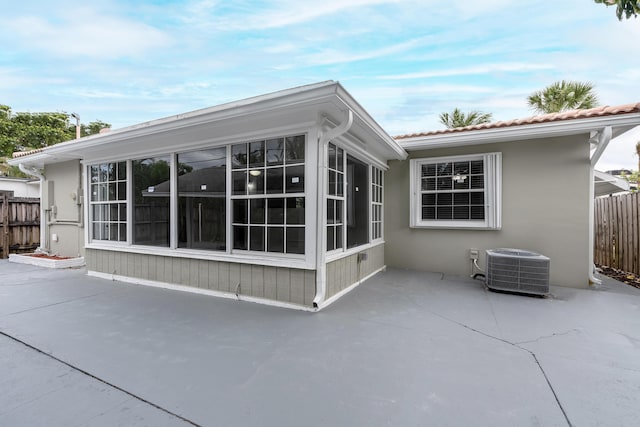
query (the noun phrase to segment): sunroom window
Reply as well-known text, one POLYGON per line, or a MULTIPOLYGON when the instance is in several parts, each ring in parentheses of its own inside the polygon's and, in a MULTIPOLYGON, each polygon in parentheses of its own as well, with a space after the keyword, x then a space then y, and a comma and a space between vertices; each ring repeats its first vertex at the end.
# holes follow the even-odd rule
POLYGON ((170 156, 162 156, 135 160, 132 161, 133 195, 133 244, 168 247, 170 242, 170 156))
POLYGON ((383 214, 383 172, 382 170, 372 166, 371 171, 371 217, 371 238, 374 240, 382 238, 383 214))
POLYGON ((500 229, 501 153, 489 153, 476 155, 417 159, 411 160, 410 166, 411 182, 411 227, 475 228, 500 229))
POLYGON ((181 153, 177 154, 178 190, 178 247, 200 249, 218 250, 222 251, 226 249, 226 173, 227 151, 226 147, 181 153))
POLYGON ((329 143, 327 149, 327 187, 326 204, 327 208, 326 217, 326 248, 327 252, 349 249, 367 244, 372 240, 381 238, 382 232, 382 172, 357 158, 333 143, 329 143), (375 224, 371 218, 377 218, 375 224))
POLYGON ((278 253, 305 254, 305 135, 297 135, 231 145, 232 179, 232 247, 236 250, 243 250, 278 253))
POLYGON ((96 164, 90 167, 90 183, 91 239, 95 240, 116 241, 127 241, 127 195, 126 188, 127 180, 126 161, 96 164))

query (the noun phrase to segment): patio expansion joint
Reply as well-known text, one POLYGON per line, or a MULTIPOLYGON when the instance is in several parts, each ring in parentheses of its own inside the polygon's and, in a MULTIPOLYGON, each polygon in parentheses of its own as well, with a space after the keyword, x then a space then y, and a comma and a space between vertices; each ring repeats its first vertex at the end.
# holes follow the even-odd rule
POLYGON ((1 335, 23 345, 30 349, 70 368, 75 371, 80 373, 114 389, 119 391, 134 399, 151 406, 165 413, 181 420, 195 427, 202 427, 201 425, 187 418, 173 412, 140 396, 121 387, 97 376, 70 363, 65 361, 30 344, 3 331, 0 331, 0 335, 1 335))
POLYGON ((78 301, 91 298, 92 298, 106 293, 110 291, 101 292, 80 297, 43 305, 29 308, 29 309, 22 310, 6 314, 0 317, 12 316, 13 315, 21 314, 54 306, 61 305, 78 301))

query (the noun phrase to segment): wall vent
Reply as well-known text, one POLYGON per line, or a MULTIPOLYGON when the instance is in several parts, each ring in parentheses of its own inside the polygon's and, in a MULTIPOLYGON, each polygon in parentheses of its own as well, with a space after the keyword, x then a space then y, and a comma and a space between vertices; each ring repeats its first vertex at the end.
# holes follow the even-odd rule
POLYGON ((486 284, 489 289, 529 294, 544 295, 549 294, 549 273, 550 259, 540 254, 526 250, 502 248, 486 250, 486 284))

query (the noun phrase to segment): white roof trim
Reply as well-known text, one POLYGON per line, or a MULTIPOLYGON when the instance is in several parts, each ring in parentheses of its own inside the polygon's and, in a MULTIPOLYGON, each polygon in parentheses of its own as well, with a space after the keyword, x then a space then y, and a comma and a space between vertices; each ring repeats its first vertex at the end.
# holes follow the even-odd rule
POLYGON ((72 158, 75 147, 85 150, 100 146, 117 141, 121 141, 140 136, 145 136, 196 125, 240 117, 247 115, 291 108, 304 104, 309 105, 325 102, 333 102, 337 101, 353 111, 355 116, 383 142, 397 158, 406 158, 407 154, 397 141, 385 132, 382 128, 342 86, 338 81, 327 81, 318 83, 284 90, 189 112, 138 124, 107 132, 57 144, 46 148, 39 152, 7 160, 10 165, 43 163, 53 158, 72 158))
POLYGON ((436 134, 399 139, 398 141, 403 148, 408 151, 446 147, 468 146, 509 141, 555 137, 598 131, 607 126, 631 128, 640 124, 640 113, 635 113, 612 115, 538 123, 495 128, 483 129, 446 133, 436 134))

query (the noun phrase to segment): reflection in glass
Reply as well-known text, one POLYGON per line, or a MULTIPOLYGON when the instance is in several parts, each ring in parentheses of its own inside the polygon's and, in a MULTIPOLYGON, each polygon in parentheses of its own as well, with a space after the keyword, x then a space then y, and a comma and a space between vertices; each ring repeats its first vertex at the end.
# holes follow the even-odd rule
POLYGON ((163 156, 132 161, 133 183, 133 244, 168 247, 169 243, 170 167, 170 156, 163 156))
MULTIPOLYGON (((178 246, 186 248, 221 250, 226 250, 226 147, 206 150, 196 151, 178 154, 178 246)), ((234 167, 236 161, 246 160, 246 150, 243 158, 242 152, 234 152, 234 167)))

